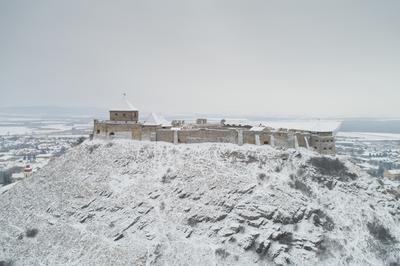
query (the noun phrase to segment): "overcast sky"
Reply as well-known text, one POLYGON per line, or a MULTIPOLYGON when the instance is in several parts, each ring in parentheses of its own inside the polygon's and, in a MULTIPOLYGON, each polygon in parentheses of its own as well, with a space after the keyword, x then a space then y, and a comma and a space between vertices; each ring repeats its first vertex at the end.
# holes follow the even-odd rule
POLYGON ((56 105, 61 106, 86 106, 105 107, 117 104, 124 91, 139 109, 164 113, 227 113, 248 115, 377 116, 400 116, 400 1, 396 0, 269 1, 233 0, 166 1, 146 0, 141 1, 95 0, 36 1, 0 0, 0 106, 56 105))

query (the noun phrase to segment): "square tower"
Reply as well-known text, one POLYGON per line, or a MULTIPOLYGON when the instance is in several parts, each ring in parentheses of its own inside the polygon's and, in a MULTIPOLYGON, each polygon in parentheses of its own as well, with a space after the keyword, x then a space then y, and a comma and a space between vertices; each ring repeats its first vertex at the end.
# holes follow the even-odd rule
POLYGON ((119 110, 113 109, 109 111, 110 115, 110 120, 113 121, 127 121, 138 122, 138 118, 139 114, 138 110, 119 110))

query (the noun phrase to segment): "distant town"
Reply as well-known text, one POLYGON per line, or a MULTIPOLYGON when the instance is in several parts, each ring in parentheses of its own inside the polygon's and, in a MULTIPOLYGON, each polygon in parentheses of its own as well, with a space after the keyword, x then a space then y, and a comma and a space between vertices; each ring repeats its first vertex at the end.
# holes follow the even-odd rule
POLYGON ((61 155, 72 146, 81 142, 89 136, 90 130, 90 124, 88 118, 55 118, 47 119, 35 117, 23 116, 0 116, 0 186, 12 183, 22 179, 28 177, 43 167, 53 158, 61 155))
POLYGON ((356 133, 358 134, 344 132, 337 135, 336 140, 336 149, 338 155, 342 155, 349 156, 354 163, 359 166, 373 176, 378 177, 384 176, 392 179, 396 179, 400 180, 400 154, 400 135, 393 134, 365 133, 356 133))

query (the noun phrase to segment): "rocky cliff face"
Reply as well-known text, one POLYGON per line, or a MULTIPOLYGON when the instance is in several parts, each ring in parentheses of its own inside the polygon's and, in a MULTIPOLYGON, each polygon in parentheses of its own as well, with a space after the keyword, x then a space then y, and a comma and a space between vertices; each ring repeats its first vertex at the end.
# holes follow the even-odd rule
POLYGON ((268 146, 241 146, 226 144, 208 144, 178 145, 117 140, 112 142, 94 141, 85 142, 54 161, 34 176, 0 192, 0 261, 17 265, 47 264, 52 265, 286 265, 398 265, 400 261, 400 195, 398 187, 370 177, 348 162, 329 157, 322 157, 306 150, 277 150, 268 146))

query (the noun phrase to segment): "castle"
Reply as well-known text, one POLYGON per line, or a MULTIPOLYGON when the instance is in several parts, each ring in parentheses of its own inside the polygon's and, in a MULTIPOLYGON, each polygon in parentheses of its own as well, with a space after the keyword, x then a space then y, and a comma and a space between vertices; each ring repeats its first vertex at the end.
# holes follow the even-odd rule
POLYGON ((335 138, 332 131, 312 131, 292 129, 274 129, 263 125, 255 126, 226 121, 224 118, 218 123, 210 123, 205 119, 198 119, 193 123, 186 124, 184 120, 175 120, 170 123, 160 116, 153 113, 143 122, 139 122, 139 110, 135 108, 126 100, 127 104, 123 107, 113 108, 109 111, 109 120, 94 120, 93 138, 125 138, 137 140, 156 141, 162 141, 176 144, 183 143, 198 143, 211 142, 232 143, 240 145, 246 144, 261 145, 269 145, 277 147, 292 148, 302 147, 316 151, 322 154, 335 155, 335 138))

